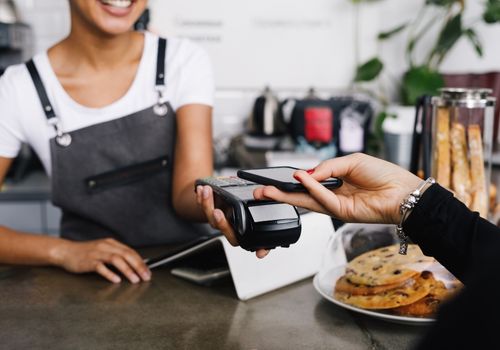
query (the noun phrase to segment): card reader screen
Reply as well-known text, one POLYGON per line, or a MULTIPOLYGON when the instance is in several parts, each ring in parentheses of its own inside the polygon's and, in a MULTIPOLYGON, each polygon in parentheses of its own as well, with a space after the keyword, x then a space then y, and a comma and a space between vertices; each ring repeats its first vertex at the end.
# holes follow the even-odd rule
POLYGON ((267 205, 261 205, 248 207, 255 223, 261 222, 278 220, 289 219, 297 219, 297 214, 293 207, 287 204, 271 204, 267 205))

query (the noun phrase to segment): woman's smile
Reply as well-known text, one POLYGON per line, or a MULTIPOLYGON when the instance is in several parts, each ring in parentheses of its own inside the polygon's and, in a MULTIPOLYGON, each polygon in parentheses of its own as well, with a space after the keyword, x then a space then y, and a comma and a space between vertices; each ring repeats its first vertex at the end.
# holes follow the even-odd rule
POLYGON ((111 15, 116 16, 125 16, 131 13, 133 9, 133 6, 136 0, 96 0, 106 12, 111 15))

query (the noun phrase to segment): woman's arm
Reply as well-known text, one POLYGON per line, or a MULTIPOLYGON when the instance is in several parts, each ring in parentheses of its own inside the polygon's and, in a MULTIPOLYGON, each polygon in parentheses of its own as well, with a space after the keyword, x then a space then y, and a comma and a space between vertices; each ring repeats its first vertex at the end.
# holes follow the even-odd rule
POLYGON ((488 266, 488 261, 497 260, 500 250, 500 229, 486 220, 480 217, 478 213, 470 211, 463 203, 454 197, 452 193, 438 185, 434 185, 427 190, 404 224, 404 229, 415 243, 419 244, 425 254, 436 258, 458 278, 467 283, 471 276, 467 272, 476 267, 483 267, 488 266))
MULTIPOLYGON (((52 250, 57 244, 57 239, 52 238, 40 235, 28 234, 24 234, 5 227, 0 226, 0 261, 4 263, 35 265, 45 265, 53 263, 52 250)), ((0 184, 2 184, 13 159, 0 157, 0 184)))
MULTIPOLYGON (((400 203, 419 186, 422 180, 405 170, 391 163, 362 154, 356 154, 323 162, 309 174, 303 171, 296 172, 296 178, 308 189, 308 193, 285 193, 271 186, 257 189, 254 194, 257 199, 268 198, 328 214, 346 222, 399 223, 401 216, 399 209, 400 203), (317 182, 332 177, 341 177, 345 184, 338 190, 330 191, 317 182)), ((449 192, 437 185, 433 185, 425 193, 404 224, 404 228, 414 242, 422 246, 424 253, 436 257, 439 261, 459 278, 467 282, 469 269, 476 269, 486 266, 485 261, 493 260, 500 250, 500 229, 478 217, 478 213, 473 213, 449 192)))
MULTIPOLYGON (((74 242, 63 239, 36 234, 22 233, 0 225, 0 263, 23 265, 49 265, 58 266, 74 273, 95 272, 112 282, 117 283, 121 281, 120 277, 105 265, 112 265, 129 279, 133 283, 138 283, 141 279, 145 281, 151 279, 151 274, 139 254, 132 249, 112 239, 106 239, 87 242, 74 242)), ((0 157, 0 187, 13 159, 0 157)))
POLYGON ((184 106, 177 110, 177 136, 175 148, 175 155, 173 176, 172 197, 173 205, 176 213, 186 219, 198 221, 206 221, 207 219, 201 207, 197 204, 194 184, 196 179, 211 176, 213 172, 212 131, 212 108, 208 106, 204 105, 193 104, 184 106))

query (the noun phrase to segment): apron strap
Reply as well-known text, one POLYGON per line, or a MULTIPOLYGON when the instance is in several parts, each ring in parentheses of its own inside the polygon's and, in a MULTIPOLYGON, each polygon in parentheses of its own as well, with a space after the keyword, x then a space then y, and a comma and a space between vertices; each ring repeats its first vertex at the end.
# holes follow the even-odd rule
POLYGON ((26 66, 34 84, 40 101, 48 123, 50 125, 55 129, 56 135, 55 139, 58 145, 62 147, 67 147, 72 143, 71 135, 62 131, 62 127, 59 119, 55 113, 54 109, 48 97, 46 90, 44 86, 37 68, 33 60, 31 58, 26 64, 26 66))
POLYGON ((166 84, 165 83, 165 61, 167 45, 167 40, 163 38, 159 38, 158 45, 157 59, 156 76, 156 88, 164 88, 166 84))
POLYGON ((168 113, 168 106, 165 100, 165 91, 166 87, 165 76, 166 67, 165 62, 167 46, 167 40, 163 38, 159 38, 158 45, 156 74, 155 89, 158 95, 157 102, 153 108, 155 114, 159 116, 166 116, 168 113))
POLYGON ((47 93, 35 64, 31 58, 26 64, 26 66, 32 79, 34 84, 45 114, 48 121, 50 121, 57 117, 48 97, 47 93))

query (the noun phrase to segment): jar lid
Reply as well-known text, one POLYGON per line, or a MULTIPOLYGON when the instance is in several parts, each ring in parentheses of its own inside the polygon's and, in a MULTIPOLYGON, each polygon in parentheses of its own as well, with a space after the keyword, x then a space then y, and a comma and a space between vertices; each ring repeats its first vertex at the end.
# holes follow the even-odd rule
POLYGON ((478 100, 487 99, 493 93, 492 89, 482 88, 440 88, 441 97, 445 99, 458 100, 464 100, 471 99, 478 100))
POLYGON ((433 105, 441 107, 451 107, 478 108, 495 107, 496 98, 492 96, 493 91, 491 89, 483 88, 443 88, 439 90, 441 96, 432 98, 433 105))

